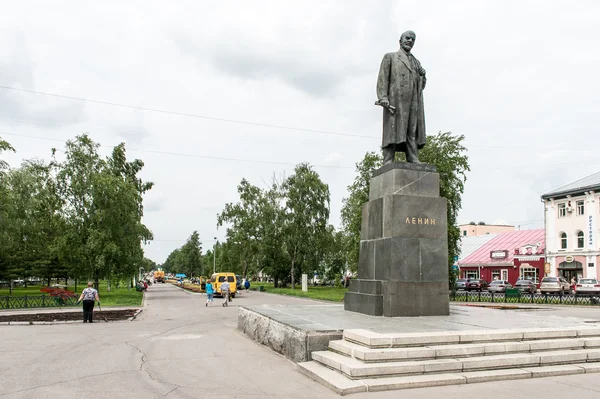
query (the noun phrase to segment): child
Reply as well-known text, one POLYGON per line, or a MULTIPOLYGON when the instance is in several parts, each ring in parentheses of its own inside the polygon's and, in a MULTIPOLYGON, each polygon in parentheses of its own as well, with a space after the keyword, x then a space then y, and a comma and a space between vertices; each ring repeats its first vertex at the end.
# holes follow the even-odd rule
POLYGON ((209 301, 212 305, 214 292, 213 286, 210 279, 209 279, 206 284, 206 288, 207 300, 205 306, 207 306, 209 305, 209 301))

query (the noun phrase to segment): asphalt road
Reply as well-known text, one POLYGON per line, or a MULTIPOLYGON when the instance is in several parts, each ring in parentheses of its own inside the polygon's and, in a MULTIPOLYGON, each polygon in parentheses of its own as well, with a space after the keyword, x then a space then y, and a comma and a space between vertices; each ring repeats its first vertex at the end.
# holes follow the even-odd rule
MULTIPOLYGON (((88 398, 202 398, 215 397, 220 399, 241 398, 339 398, 333 392, 298 373, 293 363, 243 336, 236 330, 238 305, 269 303, 307 303, 307 300, 253 292, 238 296, 227 309, 222 307, 217 297, 212 307, 204 307, 205 296, 190 294, 168 284, 151 285, 146 295, 144 310, 134 322, 9 326, 0 326, 0 397, 17 398, 83 397, 88 398)), ((422 399, 442 396, 446 399, 505 398, 509 396, 513 399, 563 396, 590 399, 600 397, 600 379, 596 374, 563 377, 372 393, 357 394, 350 397, 372 399, 405 397, 422 399)))

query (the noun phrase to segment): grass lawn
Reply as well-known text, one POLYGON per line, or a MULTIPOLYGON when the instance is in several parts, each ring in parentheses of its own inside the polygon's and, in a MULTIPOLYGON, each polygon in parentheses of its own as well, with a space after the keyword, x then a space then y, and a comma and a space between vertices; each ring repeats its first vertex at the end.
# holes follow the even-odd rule
MULTIPOLYGON (((137 291, 133 288, 129 289, 121 287, 117 288, 113 285, 111 288, 111 292, 107 292, 106 282, 100 282, 99 296, 102 306, 140 306, 142 301, 142 293, 137 291)), ((49 295, 40 291, 42 286, 38 285, 26 287, 18 287, 13 289, 12 296, 30 296, 49 295)), ((9 296, 9 288, 0 288, 0 297, 9 296)), ((78 297, 86 286, 85 284, 78 284, 77 291, 78 297)), ((74 291, 74 286, 70 286, 66 288, 71 291, 74 291)))
POLYGON ((326 286, 308 286, 308 292, 303 292, 301 288, 301 283, 296 289, 286 288, 274 288, 272 283, 251 282, 251 287, 258 289, 259 286, 264 286, 267 293, 294 296, 336 302, 340 302, 344 300, 344 295, 347 290, 346 288, 326 286))

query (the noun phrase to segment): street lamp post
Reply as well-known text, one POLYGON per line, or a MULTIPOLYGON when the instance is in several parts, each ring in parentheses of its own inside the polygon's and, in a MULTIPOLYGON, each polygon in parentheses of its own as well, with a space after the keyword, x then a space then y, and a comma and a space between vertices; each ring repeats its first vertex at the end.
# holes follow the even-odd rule
POLYGON ((214 237, 215 243, 214 242, 213 255, 213 274, 216 273, 216 243, 217 237, 214 237))

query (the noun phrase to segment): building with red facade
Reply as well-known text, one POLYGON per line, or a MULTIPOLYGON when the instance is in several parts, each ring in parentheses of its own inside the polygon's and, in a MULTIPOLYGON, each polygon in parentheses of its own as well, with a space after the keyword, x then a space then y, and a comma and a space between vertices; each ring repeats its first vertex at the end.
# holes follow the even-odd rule
POLYGON ((481 279, 492 281, 496 279, 507 280, 513 285, 518 279, 532 279, 539 285, 540 279, 544 276, 545 268, 545 233, 543 228, 533 230, 522 230, 503 233, 498 234, 465 257, 458 262, 461 278, 481 279))

